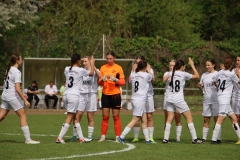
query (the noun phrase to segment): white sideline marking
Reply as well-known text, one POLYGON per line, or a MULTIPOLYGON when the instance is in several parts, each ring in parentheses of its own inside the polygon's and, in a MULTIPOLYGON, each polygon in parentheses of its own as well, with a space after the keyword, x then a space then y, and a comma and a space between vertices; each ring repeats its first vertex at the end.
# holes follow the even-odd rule
MULTIPOLYGON (((48 158, 34 159, 29 159, 32 160, 45 160, 60 159, 69 159, 74 158, 87 157, 101 155, 111 154, 116 153, 129 151, 136 148, 133 144, 126 143, 124 144, 128 146, 129 147, 121 150, 116 150, 105 152, 94 153, 82 155, 75 155, 63 157, 52 157, 48 158)), ((31 134, 31 136, 44 136, 42 137, 48 136, 57 137, 56 135, 52 135, 36 134, 31 134)), ((22 137, 22 134, 5 133, 0 133, 2 135, 14 135, 12 136, 21 135, 22 137)), ((117 142, 110 140, 106 140, 112 142, 117 143, 117 142)), ((66 137, 71 137, 69 136, 63 136, 66 137)))

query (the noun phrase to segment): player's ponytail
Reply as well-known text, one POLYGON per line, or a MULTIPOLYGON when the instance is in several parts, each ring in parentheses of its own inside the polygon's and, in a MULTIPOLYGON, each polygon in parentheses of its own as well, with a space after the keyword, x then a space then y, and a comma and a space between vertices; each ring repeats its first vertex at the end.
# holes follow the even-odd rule
POLYGON ((20 55, 16 54, 14 55, 12 55, 8 64, 8 66, 5 74, 5 78, 7 78, 9 70, 10 70, 11 66, 15 65, 20 58, 20 55))
POLYGON ((81 56, 78 54, 73 54, 71 57, 71 67, 68 69, 71 70, 73 65, 77 63, 78 60, 81 60, 81 56))
POLYGON ((181 67, 185 65, 184 61, 182 60, 178 60, 177 62, 176 60, 175 66, 173 68, 171 79, 170 84, 169 82, 169 87, 170 85, 173 89, 173 78, 176 70, 180 70, 181 67))

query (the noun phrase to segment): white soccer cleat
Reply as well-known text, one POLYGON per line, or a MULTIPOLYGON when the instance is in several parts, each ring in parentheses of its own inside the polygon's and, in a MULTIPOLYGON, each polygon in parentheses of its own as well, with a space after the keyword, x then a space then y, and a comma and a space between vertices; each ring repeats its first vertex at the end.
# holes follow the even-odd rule
POLYGON ((91 139, 85 138, 79 138, 79 142, 82 143, 87 143, 93 141, 91 139))
POLYGON ((28 140, 30 141, 25 141, 26 144, 39 144, 40 142, 40 141, 28 140))
POLYGON ((56 144, 57 143, 65 144, 65 141, 63 139, 57 138, 56 140, 56 144))

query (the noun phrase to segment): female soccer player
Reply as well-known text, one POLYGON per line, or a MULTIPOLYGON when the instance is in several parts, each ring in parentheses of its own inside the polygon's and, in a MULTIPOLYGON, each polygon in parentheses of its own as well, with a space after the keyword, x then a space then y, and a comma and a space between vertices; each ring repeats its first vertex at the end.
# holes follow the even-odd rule
MULTIPOLYGON (((152 143, 156 143, 153 138, 154 129, 153 116, 153 112, 155 111, 154 106, 154 101, 153 97, 154 93, 153 91, 152 82, 154 82, 155 81, 153 69, 150 67, 149 73, 153 74, 152 75, 152 81, 150 82, 149 83, 148 98, 147 96, 146 107, 147 122, 147 126, 149 133, 150 141, 151 139, 152 143)), ((140 124, 138 123, 136 124, 135 124, 133 128, 134 134, 134 140, 133 138, 132 142, 138 142, 139 140, 138 138, 140 130, 140 124)), ((135 64, 133 66, 132 72, 135 72, 137 66, 140 61, 144 61, 146 60, 144 56, 138 56, 136 59, 135 64)))
MULTIPOLYGON (((88 139, 92 140, 92 136, 94 129, 94 113, 97 109, 97 103, 98 83, 98 78, 101 78, 101 74, 99 70, 94 66, 94 72, 93 76, 88 76, 90 75, 84 76, 83 77, 83 81, 81 86, 80 87, 80 95, 78 109, 77 108, 78 111, 76 115, 76 120, 77 118, 80 122, 81 121, 85 108, 87 112, 88 126, 88 139)), ((91 72, 90 57, 85 57, 83 60, 83 64, 85 69, 91 72)), ((75 133, 72 138, 71 141, 72 141, 77 138, 76 137, 77 134, 75 133)))
POLYGON ((133 112, 133 116, 131 122, 127 125, 122 133, 118 139, 119 143, 125 143, 124 137, 130 132, 131 128, 140 120, 142 121, 142 125, 143 133, 145 137, 146 143, 154 143, 149 139, 149 135, 147 125, 146 107, 146 102, 148 97, 149 83, 150 83, 152 79, 153 74, 152 76, 150 69, 150 65, 149 64, 148 66, 146 61, 140 61, 137 66, 136 71, 131 73, 130 77, 130 81, 132 84, 132 95, 131 99, 132 99, 133 112))
MULTIPOLYGON (((166 102, 168 95, 169 91, 170 93, 171 87, 169 85, 170 81, 169 77, 170 77, 169 75, 172 71, 176 61, 175 60, 171 60, 169 63, 169 72, 165 72, 163 78, 163 82, 167 83, 165 85, 164 101, 163 106, 165 118, 164 127, 165 125, 168 117, 167 110, 166 102)), ((180 142, 180 140, 182 129, 181 118, 181 114, 176 110, 174 117, 175 118, 176 128, 176 142, 180 142)))
POLYGON ((237 120, 237 118, 232 109, 230 103, 232 92, 234 82, 236 83, 240 83, 240 81, 238 77, 240 77, 240 73, 238 69, 235 69, 235 73, 231 72, 230 71, 231 68, 233 64, 233 62, 232 58, 228 57, 224 59, 224 69, 220 70, 214 79, 215 84, 218 88, 217 96, 219 105, 219 109, 217 121, 215 125, 212 137, 212 141, 211 144, 219 144, 218 140, 217 142, 217 138, 218 136, 220 131, 221 125, 224 121, 227 115, 228 115, 232 122, 232 125, 235 132, 239 140, 235 143, 240 145, 240 131, 239 126, 237 120))
MULTIPOLYGON (((203 109, 202 114, 204 117, 203 131, 202 129, 203 134, 202 143, 206 142, 207 136, 209 129, 210 119, 213 115, 214 118, 215 124, 217 120, 219 107, 217 99, 217 89, 215 85, 213 84, 213 80, 216 76, 218 72, 214 69, 216 64, 214 59, 208 59, 206 62, 206 66, 207 72, 203 73, 203 74, 201 77, 200 81, 197 85, 199 88, 203 90, 204 99, 203 100, 203 109)), ((221 143, 220 136, 221 138, 221 131, 217 139, 218 142, 221 143)))
POLYGON ((171 88, 170 92, 169 92, 166 104, 168 113, 167 112, 168 116, 167 121, 165 126, 163 143, 169 143, 169 139, 171 124, 174 118, 174 113, 177 109, 185 118, 187 122, 189 131, 190 131, 192 138, 192 143, 194 144, 198 144, 203 142, 197 138, 196 131, 193 122, 191 113, 187 104, 184 99, 183 89, 184 89, 185 82, 186 80, 195 79, 199 78, 199 75, 194 65, 193 59, 189 58, 188 64, 190 65, 194 73, 193 75, 186 72, 184 72, 185 68, 185 66, 184 61, 180 60, 176 61, 172 74, 170 75, 171 79, 170 83, 168 84, 172 87, 171 88))
POLYGON ((123 71, 121 66, 117 65, 114 61, 116 56, 114 52, 111 51, 106 54, 107 64, 103 65, 100 69, 101 74, 102 76, 103 77, 99 79, 99 85, 103 86, 102 93, 102 100, 101 98, 102 106, 102 116, 101 133, 101 137, 99 141, 100 142, 104 141, 105 139, 108 127, 108 123, 110 114, 110 109, 112 109, 112 113, 114 121, 114 126, 116 138, 120 136, 121 132, 121 123, 119 113, 120 115, 121 101, 121 95, 120 86, 126 85, 125 84, 125 79, 123 71))
POLYGON ((7 115, 9 112, 11 106, 13 109, 19 117, 20 119, 20 125, 24 135, 26 144, 37 144, 41 143, 39 141, 35 141, 30 138, 30 133, 29 128, 27 123, 27 119, 24 107, 24 104, 29 107, 30 107, 30 103, 28 102, 26 98, 23 94, 20 88, 21 80, 21 73, 18 69, 18 68, 22 63, 22 57, 19 55, 12 55, 8 64, 7 70, 5 75, 5 79, 3 92, 1 97, 2 101, 1 107, 0 110, 0 121, 2 121, 7 115))
MULTIPOLYGON (((63 139, 62 139, 68 130, 71 122, 74 118, 77 111, 78 106, 79 102, 79 90, 81 83, 82 85, 83 77, 86 76, 93 76, 94 70, 94 65, 95 61, 93 57, 92 56, 90 62, 91 66, 91 70, 87 71, 86 69, 78 67, 81 65, 81 58, 79 54, 73 54, 71 58, 71 65, 70 67, 66 67, 64 72, 66 79, 66 85, 63 99, 64 101, 65 106, 67 110, 67 116, 65 121, 62 126, 62 128, 58 137, 56 140, 56 143, 60 143, 64 144, 65 143, 63 139)), ((77 116, 74 122, 74 126, 77 132, 79 139, 79 143, 85 142, 89 142, 90 140, 86 138, 83 137, 82 130, 80 124, 79 118, 77 116)))

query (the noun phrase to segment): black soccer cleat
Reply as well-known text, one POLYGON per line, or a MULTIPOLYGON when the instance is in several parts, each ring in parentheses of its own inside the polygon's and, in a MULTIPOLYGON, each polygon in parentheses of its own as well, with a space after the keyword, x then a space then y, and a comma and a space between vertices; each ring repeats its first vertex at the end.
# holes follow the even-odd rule
POLYGON ((200 139, 194 139, 193 141, 192 139, 192 144, 202 144, 204 142, 200 139))
POLYGON ((164 140, 161 142, 165 144, 170 143, 170 141, 166 139, 162 139, 164 140))

